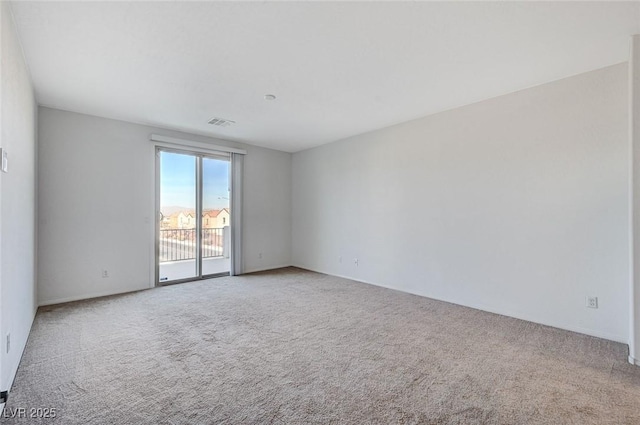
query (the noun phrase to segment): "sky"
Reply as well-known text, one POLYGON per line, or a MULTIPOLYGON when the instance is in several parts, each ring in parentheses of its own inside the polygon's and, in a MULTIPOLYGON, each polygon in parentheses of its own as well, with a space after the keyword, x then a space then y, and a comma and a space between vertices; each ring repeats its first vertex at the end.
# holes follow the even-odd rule
MULTIPOLYGON (((160 160, 161 174, 160 180, 161 206, 179 206, 195 210, 195 177, 196 157, 188 155, 166 152, 161 152, 160 160)), ((204 158, 203 163, 203 209, 220 209, 229 207, 229 161, 204 158)))

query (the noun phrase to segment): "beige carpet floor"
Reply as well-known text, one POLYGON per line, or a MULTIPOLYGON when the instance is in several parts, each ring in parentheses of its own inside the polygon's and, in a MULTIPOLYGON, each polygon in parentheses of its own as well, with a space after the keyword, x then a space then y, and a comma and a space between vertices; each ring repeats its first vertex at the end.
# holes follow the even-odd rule
POLYGON ((39 311, 6 408, 56 408, 56 419, 4 419, 3 423, 114 424, 568 424, 640 424, 640 368, 627 364, 627 346, 612 342, 351 281, 292 268, 277 271, 170 286, 137 293, 47 307, 39 311))

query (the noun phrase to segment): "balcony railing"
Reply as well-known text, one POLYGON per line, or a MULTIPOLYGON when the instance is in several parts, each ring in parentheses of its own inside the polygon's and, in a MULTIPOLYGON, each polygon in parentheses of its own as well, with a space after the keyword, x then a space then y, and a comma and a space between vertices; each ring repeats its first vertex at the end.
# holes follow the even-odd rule
MULTIPOLYGON (((196 229, 160 229, 159 249, 160 263, 165 262, 196 259, 196 229)), ((225 234, 229 233, 223 228, 206 228, 202 230, 202 258, 224 257, 225 253, 225 234)))

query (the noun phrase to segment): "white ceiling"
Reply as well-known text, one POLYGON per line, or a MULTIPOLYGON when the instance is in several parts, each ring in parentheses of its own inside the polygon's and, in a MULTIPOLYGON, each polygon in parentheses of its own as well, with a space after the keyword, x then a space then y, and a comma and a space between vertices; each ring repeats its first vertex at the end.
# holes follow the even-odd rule
POLYGON ((328 3, 89 2, 13 2, 12 8, 40 105, 171 128, 293 152, 550 81, 626 61, 630 34, 640 33, 640 2, 450 3, 328 3), (206 122, 215 116, 237 121, 232 127, 213 127, 206 122), (262 98, 269 92, 278 97, 270 103, 262 98))

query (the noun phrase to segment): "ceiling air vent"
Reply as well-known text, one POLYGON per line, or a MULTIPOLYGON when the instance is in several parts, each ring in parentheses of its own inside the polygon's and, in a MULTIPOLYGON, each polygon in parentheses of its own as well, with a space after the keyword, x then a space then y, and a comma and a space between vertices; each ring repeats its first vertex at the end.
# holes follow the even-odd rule
POLYGON ((216 117, 207 122, 209 124, 222 127, 228 127, 235 123, 235 121, 230 120, 216 117))

